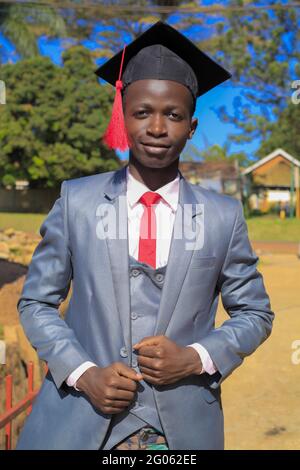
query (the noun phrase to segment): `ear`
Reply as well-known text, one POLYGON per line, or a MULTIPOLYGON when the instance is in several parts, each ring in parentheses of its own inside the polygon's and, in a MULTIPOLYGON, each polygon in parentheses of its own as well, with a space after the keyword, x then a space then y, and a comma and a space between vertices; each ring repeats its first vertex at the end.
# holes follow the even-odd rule
POLYGON ((192 139, 193 136, 195 132, 198 125, 198 119, 193 117, 191 121, 190 129, 188 139, 192 139))

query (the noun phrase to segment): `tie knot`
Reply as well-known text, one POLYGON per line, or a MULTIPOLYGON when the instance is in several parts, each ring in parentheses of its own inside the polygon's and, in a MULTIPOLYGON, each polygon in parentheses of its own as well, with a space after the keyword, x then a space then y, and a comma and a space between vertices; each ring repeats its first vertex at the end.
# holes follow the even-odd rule
POLYGON ((147 207, 150 207, 161 199, 163 197, 159 194, 154 192, 148 191, 143 194, 139 200, 141 203, 147 207))

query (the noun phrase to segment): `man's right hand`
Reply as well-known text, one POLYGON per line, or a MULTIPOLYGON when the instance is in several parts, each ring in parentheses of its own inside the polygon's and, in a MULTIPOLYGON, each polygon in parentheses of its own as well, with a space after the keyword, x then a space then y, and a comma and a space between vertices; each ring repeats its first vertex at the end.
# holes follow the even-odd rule
POLYGON ((143 380, 143 376, 137 373, 131 368, 120 362, 116 362, 107 367, 103 368, 93 366, 86 370, 78 380, 76 384, 77 389, 84 392, 89 398, 92 404, 106 414, 116 414, 121 412, 128 407, 134 398, 139 381, 143 380))

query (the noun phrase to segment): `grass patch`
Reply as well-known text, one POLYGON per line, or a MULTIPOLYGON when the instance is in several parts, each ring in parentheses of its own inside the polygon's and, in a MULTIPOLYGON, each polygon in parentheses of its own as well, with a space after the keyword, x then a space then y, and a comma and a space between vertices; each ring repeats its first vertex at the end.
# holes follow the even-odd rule
POLYGON ((247 219, 247 222, 250 240, 255 241, 272 241, 293 242, 300 243, 300 219, 292 218, 287 218, 282 220, 275 216, 265 215, 267 216, 254 217, 247 219))
POLYGON ((39 233, 39 229, 41 225, 47 214, 20 213, 12 213, 0 212, 0 230, 4 230, 11 227, 16 230, 20 230, 26 232, 30 232, 39 233))
MULTIPOLYGON (((300 219, 294 218, 281 220, 277 216, 265 215, 263 216, 247 218, 247 222, 250 239, 253 241, 275 241, 296 242, 300 242, 300 219)), ((0 212, 0 231, 10 227, 27 232, 33 232, 39 234, 39 229, 47 214, 15 213, 8 213, 0 212)))

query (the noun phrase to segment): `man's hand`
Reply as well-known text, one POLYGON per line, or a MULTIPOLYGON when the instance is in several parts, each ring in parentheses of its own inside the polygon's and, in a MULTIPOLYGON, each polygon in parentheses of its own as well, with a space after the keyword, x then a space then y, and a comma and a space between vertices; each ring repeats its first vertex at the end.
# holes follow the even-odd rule
POLYGON ((155 385, 164 385, 173 383, 187 376, 194 374, 200 374, 202 368, 202 364, 199 355, 195 349, 191 347, 183 347, 178 345, 165 336, 144 337, 143 340, 133 346, 134 349, 138 351, 138 356, 139 368, 145 381, 155 385))
POLYGON ((79 390, 84 392, 89 398, 92 404, 106 414, 116 414, 121 412, 130 405, 134 398, 137 387, 137 382, 143 379, 142 375, 137 373, 132 369, 122 363, 116 362, 105 368, 96 367, 96 366, 89 368, 77 381, 76 386, 79 390))

